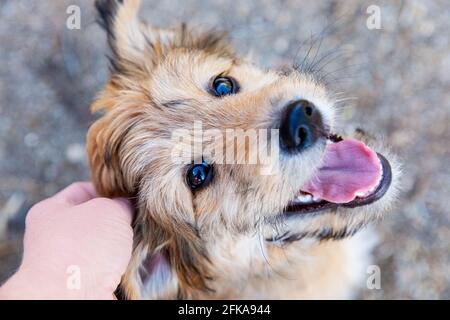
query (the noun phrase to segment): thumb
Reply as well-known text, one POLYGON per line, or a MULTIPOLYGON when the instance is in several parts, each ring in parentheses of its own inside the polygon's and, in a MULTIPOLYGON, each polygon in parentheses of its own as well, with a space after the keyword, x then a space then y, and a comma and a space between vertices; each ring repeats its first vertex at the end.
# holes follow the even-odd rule
POLYGON ((94 214, 95 219, 102 221, 107 221, 111 222, 114 221, 118 222, 123 225, 131 226, 134 218, 134 210, 132 205, 130 201, 125 198, 116 198, 112 199, 106 198, 95 198, 81 205, 85 209, 81 211, 86 214, 92 219, 92 214, 94 214))

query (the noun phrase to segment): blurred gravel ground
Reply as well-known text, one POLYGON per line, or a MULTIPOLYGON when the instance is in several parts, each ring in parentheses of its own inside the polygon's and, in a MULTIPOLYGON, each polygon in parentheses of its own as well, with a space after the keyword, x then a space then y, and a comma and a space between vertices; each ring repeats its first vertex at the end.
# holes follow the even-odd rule
MULTIPOLYGON (((360 297, 393 299, 402 298, 450 298, 450 209, 449 123, 450 117, 450 3, 446 1, 286 1, 212 1, 172 0, 168 1, 145 1, 142 16, 158 26, 170 26, 185 21, 200 27, 218 27, 227 29, 240 52, 245 53, 251 48, 255 58, 267 67, 278 67, 302 60, 312 46, 308 60, 318 62, 324 79, 333 90, 343 92, 343 97, 348 99, 342 112, 342 118, 379 134, 383 134, 404 162, 403 193, 397 210, 378 225, 380 243, 375 252, 375 261, 382 270, 382 290, 361 290, 360 297), (366 9, 371 3, 381 7, 382 30, 369 30, 366 26, 366 9)), ((7 278, 19 264, 24 216, 31 205, 55 192, 73 181, 88 178, 89 174, 84 148, 86 131, 93 120, 88 111, 89 104, 97 90, 105 83, 108 73, 105 55, 106 47, 104 34, 96 24, 92 1, 83 0, 61 1, 0 0, 0 239, 0 282, 7 278), (82 30, 69 30, 65 27, 66 9, 71 3, 81 7, 82 30), (7 215, 14 217, 6 232, 1 226, 7 215)))

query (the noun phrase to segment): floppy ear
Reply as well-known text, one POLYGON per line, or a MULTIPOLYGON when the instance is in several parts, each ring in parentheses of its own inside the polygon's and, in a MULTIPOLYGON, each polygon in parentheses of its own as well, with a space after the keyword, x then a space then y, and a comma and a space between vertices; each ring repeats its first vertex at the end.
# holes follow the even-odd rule
POLYGON ((99 195, 109 197, 125 197, 133 194, 132 190, 127 190, 123 175, 120 169, 120 157, 118 149, 120 146, 120 137, 113 138, 118 134, 113 132, 114 128, 110 126, 111 118, 108 114, 96 121, 89 129, 87 137, 87 152, 91 170, 91 178, 99 195))
POLYGON ((158 59, 164 52, 164 46, 172 41, 176 32, 152 27, 139 20, 138 13, 140 5, 140 0, 96 0, 95 5, 98 12, 100 25, 104 28, 107 34, 108 42, 112 52, 111 63, 114 71, 131 75, 138 75, 152 68, 158 59))
POLYGON ((87 136, 87 152, 91 170, 91 177, 98 193, 103 196, 112 197, 120 196, 125 197, 136 197, 139 175, 139 168, 137 148, 148 140, 145 128, 143 108, 147 103, 145 94, 138 91, 131 91, 118 98, 120 91, 114 88, 114 84, 109 84, 92 105, 92 111, 104 110, 108 111, 90 127, 87 136))
POLYGON ((178 279, 175 272, 172 268, 166 251, 161 248, 156 249, 152 251, 142 240, 138 240, 133 252, 132 258, 129 264, 127 271, 123 277, 121 282, 120 291, 124 298, 133 300, 142 299, 178 299, 178 279))
POLYGON ((205 282, 211 278, 208 272, 209 262, 204 249, 203 243, 194 229, 183 221, 169 222, 170 217, 164 226, 155 220, 144 214, 138 220, 135 225, 135 246, 131 261, 121 283, 121 290, 127 299, 197 299, 199 294, 210 290, 205 282))

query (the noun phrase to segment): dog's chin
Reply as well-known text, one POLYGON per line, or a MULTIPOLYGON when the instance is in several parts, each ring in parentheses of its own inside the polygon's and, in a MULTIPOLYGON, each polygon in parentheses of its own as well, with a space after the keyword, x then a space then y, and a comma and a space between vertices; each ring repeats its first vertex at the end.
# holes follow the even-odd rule
POLYGON ((281 212, 275 215, 273 220, 269 222, 266 234, 266 240, 270 242, 288 243, 308 238, 323 240, 332 239, 336 240, 351 236, 363 228, 369 223, 379 219, 392 207, 397 195, 401 169, 395 156, 391 154, 381 142, 374 140, 370 141, 364 140, 375 150, 382 168, 381 178, 378 183, 364 194, 357 196, 349 202, 337 203, 315 198, 310 194, 300 191, 289 201, 281 212))

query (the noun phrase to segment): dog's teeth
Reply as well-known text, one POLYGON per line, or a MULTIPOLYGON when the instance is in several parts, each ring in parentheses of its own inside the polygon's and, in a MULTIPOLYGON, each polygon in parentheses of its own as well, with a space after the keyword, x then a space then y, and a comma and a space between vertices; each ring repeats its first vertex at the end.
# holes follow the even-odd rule
POLYGON ((319 202, 323 200, 319 197, 308 193, 302 192, 301 192, 296 196, 295 201, 298 202, 306 204, 314 203, 315 202, 319 202))
POLYGON ((309 194, 304 194, 306 195, 302 195, 298 198, 300 198, 300 201, 305 202, 311 202, 312 198, 313 197, 309 194))
POLYGON ((312 201, 312 196, 308 194, 304 195, 299 195, 297 198, 297 200, 304 203, 308 203, 312 201))
POLYGON ((300 194, 296 196, 298 197, 295 198, 295 202, 306 204, 312 203, 313 202, 313 198, 312 195, 303 193, 300 194))

